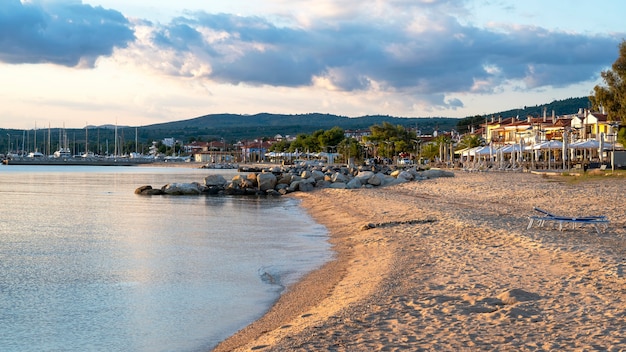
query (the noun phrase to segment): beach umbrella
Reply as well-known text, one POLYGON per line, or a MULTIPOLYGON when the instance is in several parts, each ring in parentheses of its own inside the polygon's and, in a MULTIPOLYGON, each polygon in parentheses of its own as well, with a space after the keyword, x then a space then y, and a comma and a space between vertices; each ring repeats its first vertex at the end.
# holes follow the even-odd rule
POLYGON ((523 150, 522 149, 521 145, 517 144, 509 144, 504 146, 499 149, 500 152, 506 154, 510 154, 514 152, 520 152, 523 150))
POLYGON ((491 146, 484 146, 478 148, 474 151, 476 156, 477 155, 482 156, 491 155, 493 154, 491 146))
MULTIPOLYGON (((584 141, 580 141, 570 144, 569 148, 581 150, 584 149, 600 149, 600 142, 595 140, 588 140, 584 141)), ((612 149, 612 144, 607 143, 603 143, 602 149, 604 150, 608 150, 612 149)))
POLYGON ((551 141, 546 141, 535 145, 533 148, 535 150, 555 150, 562 149, 563 145, 564 144, 560 141, 556 140, 549 140, 551 141))
POLYGON ((563 143, 557 140, 549 140, 551 141, 546 141, 538 144, 534 146, 533 147, 534 150, 547 150, 548 168, 549 170, 551 167, 551 158, 550 151, 553 150, 559 150, 563 148, 563 143))

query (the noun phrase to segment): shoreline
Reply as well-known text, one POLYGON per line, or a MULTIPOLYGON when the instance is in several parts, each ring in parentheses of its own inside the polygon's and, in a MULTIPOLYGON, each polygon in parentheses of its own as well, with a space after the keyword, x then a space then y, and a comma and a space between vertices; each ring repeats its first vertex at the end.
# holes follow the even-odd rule
POLYGON ((622 204, 615 198, 626 186, 624 178, 590 180, 579 183, 529 174, 455 172, 456 177, 415 182, 378 189, 326 190, 294 194, 312 217, 327 228, 336 258, 289 287, 264 316, 216 346, 214 351, 348 350, 413 349, 441 349, 445 350, 498 348, 521 350, 552 349, 605 349, 626 344, 622 307, 626 304, 625 283, 626 233, 622 204), (559 231, 549 227, 525 230, 534 205, 562 215, 606 215, 612 222, 604 233, 597 235, 592 227, 559 231), (366 230, 363 226, 370 223, 376 225, 366 230))

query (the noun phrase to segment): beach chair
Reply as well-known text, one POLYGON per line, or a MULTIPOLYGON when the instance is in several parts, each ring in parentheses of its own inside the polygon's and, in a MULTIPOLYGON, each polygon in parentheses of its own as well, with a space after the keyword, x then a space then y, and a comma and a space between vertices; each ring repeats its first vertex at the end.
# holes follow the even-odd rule
POLYGON ((601 232, 601 229, 605 231, 608 226, 609 221, 606 216, 593 216, 571 217, 561 216, 553 214, 545 210, 535 207, 533 209, 543 215, 537 216, 529 216, 530 221, 527 229, 530 229, 536 223, 538 227, 542 227, 545 223, 550 221, 558 223, 559 231, 562 231, 564 223, 571 223, 574 229, 578 225, 593 225, 599 235, 601 232))

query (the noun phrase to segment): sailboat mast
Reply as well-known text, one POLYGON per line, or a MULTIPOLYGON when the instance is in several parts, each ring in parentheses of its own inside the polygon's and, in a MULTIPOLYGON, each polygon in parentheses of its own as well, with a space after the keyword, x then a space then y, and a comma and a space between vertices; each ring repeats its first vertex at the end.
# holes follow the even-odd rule
POLYGON ((115 134, 114 132, 115 137, 114 148, 114 156, 117 156, 118 152, 117 148, 118 146, 118 141, 117 124, 117 119, 116 117, 115 130, 115 134))
POLYGON ((88 125, 86 121, 85 134, 85 156, 88 156, 88 125))

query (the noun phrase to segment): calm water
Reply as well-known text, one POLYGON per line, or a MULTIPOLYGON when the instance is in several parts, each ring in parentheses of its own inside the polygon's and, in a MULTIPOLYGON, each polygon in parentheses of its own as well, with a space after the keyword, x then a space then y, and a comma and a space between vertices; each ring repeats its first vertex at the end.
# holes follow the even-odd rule
POLYGON ((147 184, 158 187, 170 182, 202 182, 204 176, 213 171, 193 169, 128 167, 0 166, 0 350, 5 351, 206 351, 220 341, 262 315, 277 298, 283 287, 329 259, 332 255, 326 240, 326 230, 312 221, 292 199, 269 199, 192 196, 148 197, 132 194, 136 187, 147 184))

